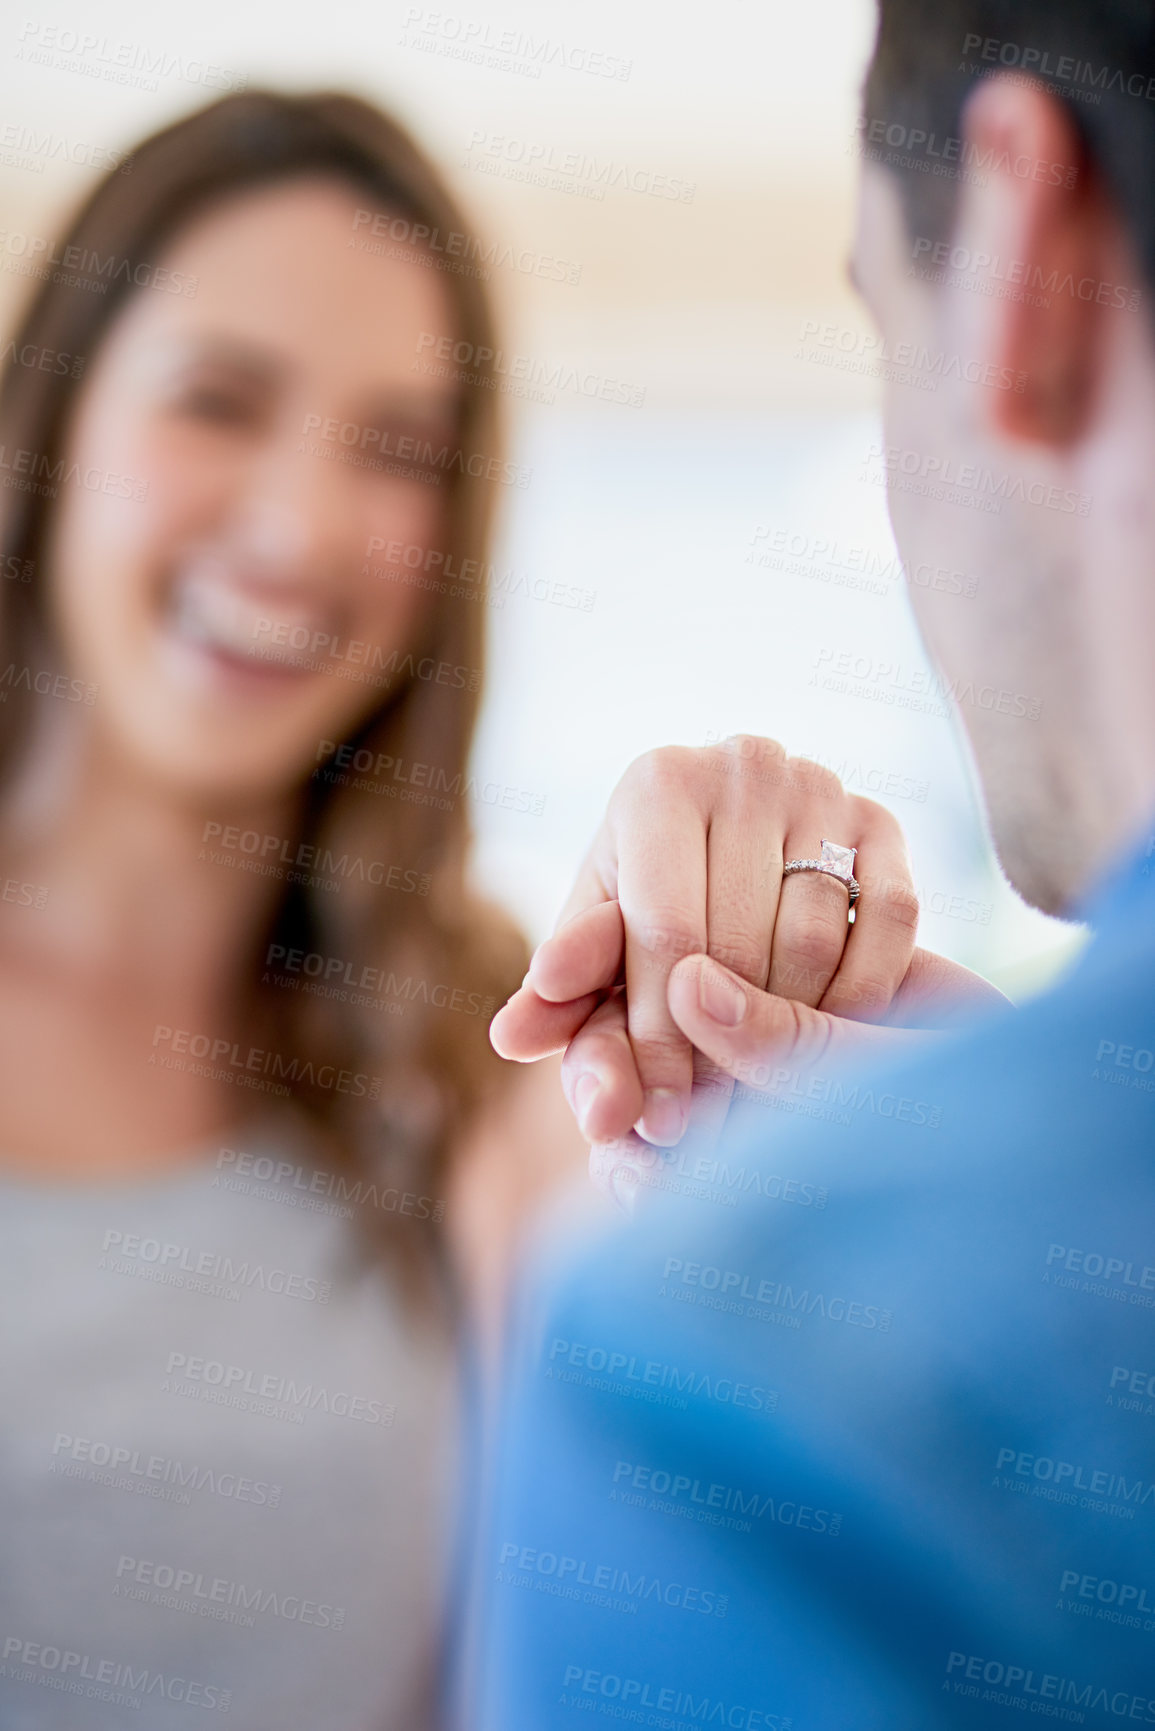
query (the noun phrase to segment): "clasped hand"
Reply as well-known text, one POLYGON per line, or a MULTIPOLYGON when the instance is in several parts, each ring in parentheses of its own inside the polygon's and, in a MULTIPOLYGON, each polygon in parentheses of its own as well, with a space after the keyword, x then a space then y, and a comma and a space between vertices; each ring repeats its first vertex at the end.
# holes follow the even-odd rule
POLYGON ((895 819, 875 801, 846 793, 834 773, 808 760, 789 757, 777 742, 741 736, 703 749, 664 747, 635 760, 619 783, 552 937, 536 950, 523 986, 493 1020, 490 1038, 502 1057, 527 1062, 563 1050, 562 1087, 588 1142, 594 1179, 620 1201, 690 1126, 712 1135, 721 1128, 735 1085, 771 1090, 777 1078, 849 1056, 852 1048, 896 1049, 936 1038, 928 1030, 968 1006, 1005 1001, 975 973, 915 946, 919 908, 904 836, 895 819), (861 893, 851 922, 847 888, 833 876, 813 871, 782 874, 786 860, 817 858, 822 838, 858 849, 855 870, 861 893))

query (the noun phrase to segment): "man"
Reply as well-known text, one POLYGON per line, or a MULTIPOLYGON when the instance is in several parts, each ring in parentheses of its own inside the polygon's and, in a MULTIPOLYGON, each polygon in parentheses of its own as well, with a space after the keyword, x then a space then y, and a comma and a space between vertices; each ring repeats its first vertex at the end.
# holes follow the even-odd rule
POLYGON ((903 146, 864 164, 852 272, 887 341, 959 358, 935 393, 888 386, 881 461, 902 556, 979 573, 975 598, 911 589, 927 643, 960 702, 1006 873, 1034 906, 1092 923, 1094 940, 1066 981, 1020 1013, 999 1010, 888 1071, 834 1069, 831 1019, 818 1000, 795 1009, 699 954, 673 966, 665 988, 671 1021, 726 1076, 778 1080, 807 1060, 789 1118, 772 1086, 736 1112, 720 1152, 678 1154, 655 1207, 560 1275, 518 1342, 497 1495, 480 1565, 488 1586, 483 1721, 502 1728, 572 1726, 585 1713, 639 1725, 919 1730, 938 1725, 1155 1723, 1155 322, 1155 11, 1136 0, 885 0, 864 99, 864 138, 903 146))

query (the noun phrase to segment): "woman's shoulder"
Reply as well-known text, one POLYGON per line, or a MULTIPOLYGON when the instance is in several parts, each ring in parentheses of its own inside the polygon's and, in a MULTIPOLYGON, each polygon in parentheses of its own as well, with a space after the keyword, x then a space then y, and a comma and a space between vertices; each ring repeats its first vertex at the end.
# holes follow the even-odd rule
POLYGON ((559 1208, 604 1211, 587 1178, 589 1151, 566 1104, 561 1084, 559 1055, 526 1066, 509 1065, 503 1086, 490 1097, 459 1141, 452 1164, 446 1223, 451 1243, 483 1327, 498 1326, 514 1272, 521 1266, 532 1243, 549 1230, 559 1208))

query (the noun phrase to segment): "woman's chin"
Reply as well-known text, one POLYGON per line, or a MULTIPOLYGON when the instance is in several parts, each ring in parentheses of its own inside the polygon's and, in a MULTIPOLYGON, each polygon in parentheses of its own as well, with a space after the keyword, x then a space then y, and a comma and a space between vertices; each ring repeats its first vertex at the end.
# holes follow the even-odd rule
POLYGON ((238 706, 177 703, 170 701, 160 710, 150 703, 113 719, 104 736, 113 758, 119 760, 129 782, 147 785, 151 797, 170 807, 217 813, 259 812, 291 803, 318 766, 319 750, 326 737, 324 724, 297 714, 241 713, 238 706))

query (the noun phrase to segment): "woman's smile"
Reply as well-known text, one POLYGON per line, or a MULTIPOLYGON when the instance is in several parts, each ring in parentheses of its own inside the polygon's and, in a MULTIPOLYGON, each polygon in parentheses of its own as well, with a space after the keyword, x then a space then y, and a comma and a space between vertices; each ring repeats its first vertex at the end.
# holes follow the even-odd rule
POLYGON ((247 578, 222 557, 190 555, 163 591, 159 621, 163 652, 175 675, 241 696, 256 695, 325 675, 326 650, 344 634, 348 611, 330 601, 272 586, 259 578, 247 578))

